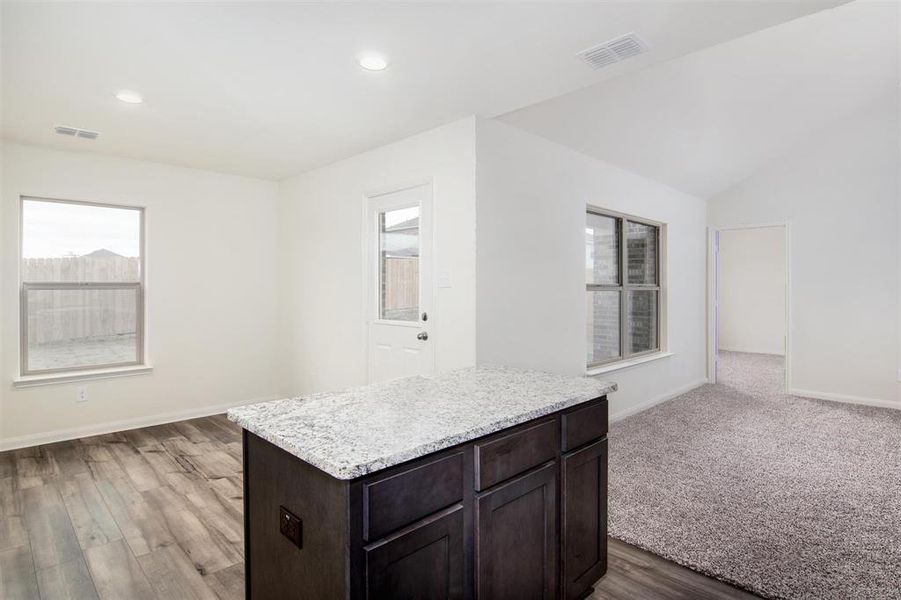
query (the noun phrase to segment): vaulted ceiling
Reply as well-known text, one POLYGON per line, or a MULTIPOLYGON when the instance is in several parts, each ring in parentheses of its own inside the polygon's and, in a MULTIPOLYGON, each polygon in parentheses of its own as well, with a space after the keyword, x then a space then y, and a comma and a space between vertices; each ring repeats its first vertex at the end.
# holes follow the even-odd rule
POLYGON ((709 198, 740 181, 809 136, 852 113, 891 98, 897 99, 899 83, 899 5, 893 2, 854 2, 801 18, 623 76, 504 115, 501 120, 700 197, 709 198))
MULTIPOLYGON (((839 0, 770 2, 732 0, 707 2, 499 3, 87 3, 4 2, 2 10, 2 137, 22 142, 151 160, 272 179, 284 178, 471 114, 493 117, 593 85, 583 93, 508 116, 505 120, 602 156, 690 190, 707 191, 691 177, 680 177, 658 157, 639 160, 655 126, 683 120, 689 150, 699 143, 705 169, 720 168, 710 150, 732 139, 711 139, 711 128, 723 122, 731 108, 714 103, 742 96, 723 88, 745 89, 745 76, 718 62, 667 63, 668 74, 655 84, 641 71, 681 56, 839 4, 839 0), (596 72, 576 58, 577 51, 633 30, 651 42, 651 52, 596 72), (368 49, 386 54, 392 63, 384 72, 365 72, 356 63, 357 54, 368 49), (67 125, 101 132, 96 142, 54 135, 53 125, 67 125), (112 94, 122 88, 140 91, 147 101, 139 106, 120 103, 112 94), (702 132, 690 126, 702 118, 709 126, 702 132), (643 124, 633 115, 646 110, 643 124), (589 123, 581 133, 578 119, 589 123)), ((749 58, 751 66, 773 54, 798 53, 805 56, 822 49, 784 46, 749 58)), ((778 89, 792 103, 795 90, 789 81, 777 79, 778 89)))

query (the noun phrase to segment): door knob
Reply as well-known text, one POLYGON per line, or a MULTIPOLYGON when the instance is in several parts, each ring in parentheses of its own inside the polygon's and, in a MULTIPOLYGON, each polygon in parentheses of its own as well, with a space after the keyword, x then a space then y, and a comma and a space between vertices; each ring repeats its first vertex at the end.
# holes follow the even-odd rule
POLYGON ((424 341, 428 340, 428 334, 425 330, 417 334, 417 339, 420 340, 424 341))

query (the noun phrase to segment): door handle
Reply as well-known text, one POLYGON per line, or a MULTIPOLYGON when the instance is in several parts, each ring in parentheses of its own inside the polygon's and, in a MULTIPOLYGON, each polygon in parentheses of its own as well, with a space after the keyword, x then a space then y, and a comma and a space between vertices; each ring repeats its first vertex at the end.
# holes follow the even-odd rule
POLYGON ((419 333, 416 335, 417 339, 423 341, 427 341, 429 337, 427 331, 423 331, 419 333))

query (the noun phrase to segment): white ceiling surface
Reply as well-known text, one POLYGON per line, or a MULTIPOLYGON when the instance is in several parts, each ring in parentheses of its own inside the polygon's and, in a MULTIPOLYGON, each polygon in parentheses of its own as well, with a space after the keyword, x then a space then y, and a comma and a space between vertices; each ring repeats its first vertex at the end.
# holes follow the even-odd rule
POLYGON ((830 9, 762 31, 502 116, 501 120, 694 195, 707 199, 748 177, 768 161, 783 154, 797 142, 846 115, 898 92, 898 5, 894 3, 857 3, 830 9))
MULTIPOLYGON (((833 5, 840 1, 752 2, 519 3, 375 3, 274 4, 252 3, 184 4, 158 3, 2 3, 2 137, 29 143, 158 161, 272 179, 281 179, 471 114, 491 117, 833 5), (653 51, 597 73, 574 57, 579 50, 633 30, 651 42, 653 51), (383 73, 364 72, 355 62, 356 53, 366 50, 384 51, 393 64, 383 73), (56 123, 102 132, 96 142, 58 136, 50 131, 56 123), (143 92, 147 103, 135 106, 117 102, 112 91, 125 88, 143 92)), ((516 116, 517 121, 554 119, 536 112, 516 116)))

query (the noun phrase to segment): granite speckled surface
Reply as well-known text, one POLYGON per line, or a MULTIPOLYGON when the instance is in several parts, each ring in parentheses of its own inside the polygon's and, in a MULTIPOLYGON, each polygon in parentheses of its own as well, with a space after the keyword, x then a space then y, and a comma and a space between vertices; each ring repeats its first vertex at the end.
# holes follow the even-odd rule
POLYGON ((238 407, 228 411, 228 418, 249 431, 338 479, 349 480, 510 427, 598 397, 616 390, 616 384, 590 378, 572 377, 500 367, 478 367, 458 370, 435 376, 417 376, 334 393, 323 393, 238 407))

